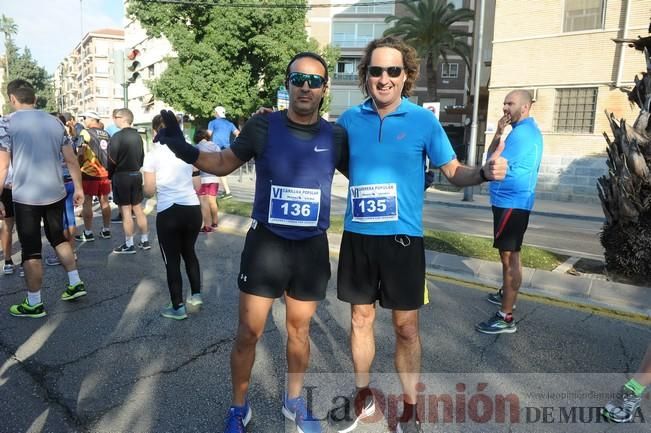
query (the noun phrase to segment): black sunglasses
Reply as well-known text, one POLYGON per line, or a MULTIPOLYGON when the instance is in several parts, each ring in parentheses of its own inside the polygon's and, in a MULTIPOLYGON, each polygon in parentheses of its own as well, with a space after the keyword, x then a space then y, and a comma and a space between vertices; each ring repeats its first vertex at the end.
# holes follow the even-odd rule
POLYGON ((291 72, 288 77, 289 82, 293 85, 299 87, 303 87, 304 83, 307 82, 310 89, 316 89, 322 87, 326 82, 325 78, 317 74, 307 74, 299 72, 291 72))
POLYGON ((387 67, 373 66, 369 66, 368 71, 369 75, 373 77, 380 77, 385 70, 390 78, 394 78, 399 77, 402 72, 404 68, 400 66, 391 66, 387 67))

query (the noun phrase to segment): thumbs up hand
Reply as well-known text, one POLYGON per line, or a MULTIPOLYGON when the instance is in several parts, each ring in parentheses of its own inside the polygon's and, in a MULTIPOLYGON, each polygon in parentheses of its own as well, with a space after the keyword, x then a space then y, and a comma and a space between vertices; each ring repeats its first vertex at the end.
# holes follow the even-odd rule
POLYGON ((501 137, 499 144, 481 169, 483 172, 485 177, 490 181, 495 181, 503 180, 506 174, 508 167, 508 161, 504 158, 501 155, 505 147, 505 142, 504 137, 501 137))

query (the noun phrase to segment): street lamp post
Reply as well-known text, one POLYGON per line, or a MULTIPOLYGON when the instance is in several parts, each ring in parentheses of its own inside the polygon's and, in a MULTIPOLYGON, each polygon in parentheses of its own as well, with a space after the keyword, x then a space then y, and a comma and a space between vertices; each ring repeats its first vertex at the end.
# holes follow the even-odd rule
MULTIPOLYGON (((478 130, 478 113, 480 86, 480 76, 482 61, 483 26, 485 6, 485 0, 476 0, 475 5, 479 2, 479 22, 478 29, 475 33, 474 37, 475 45, 475 55, 473 59, 474 79, 473 111, 472 115, 471 134, 468 152, 468 165, 473 168, 476 164, 476 150, 478 130)), ((464 189, 464 196, 463 201, 473 201, 473 187, 469 186, 464 189)), ((475 24, 478 22, 476 18, 475 24)))

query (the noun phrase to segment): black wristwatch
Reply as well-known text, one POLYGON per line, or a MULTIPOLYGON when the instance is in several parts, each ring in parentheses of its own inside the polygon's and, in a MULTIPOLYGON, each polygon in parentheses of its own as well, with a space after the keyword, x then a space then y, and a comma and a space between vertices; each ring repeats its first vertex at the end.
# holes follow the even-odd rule
POLYGON ((484 167, 482 166, 479 171, 480 179, 481 177, 482 182, 488 182, 489 180, 486 176, 484 172, 484 167))

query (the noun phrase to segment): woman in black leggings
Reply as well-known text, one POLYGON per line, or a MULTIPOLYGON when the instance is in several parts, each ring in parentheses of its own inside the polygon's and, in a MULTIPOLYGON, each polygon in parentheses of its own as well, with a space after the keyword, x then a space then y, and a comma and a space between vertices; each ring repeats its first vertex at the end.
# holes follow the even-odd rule
MULTIPOLYGON (((171 301, 161 312, 162 317, 179 320, 187 318, 186 308, 183 299, 182 279, 180 267, 181 256, 184 262, 191 288, 191 295, 186 302, 191 305, 198 307, 202 305, 201 290, 200 267, 194 247, 202 222, 201 208, 195 189, 199 184, 199 176, 194 176, 192 166, 175 157, 166 145, 154 143, 154 149, 146 155, 143 166, 144 178, 144 191, 147 196, 157 195, 157 208, 156 229, 161 252, 166 266, 167 278, 171 301)), ((157 114, 152 121, 152 127, 156 132, 163 126, 161 116, 157 114)))

